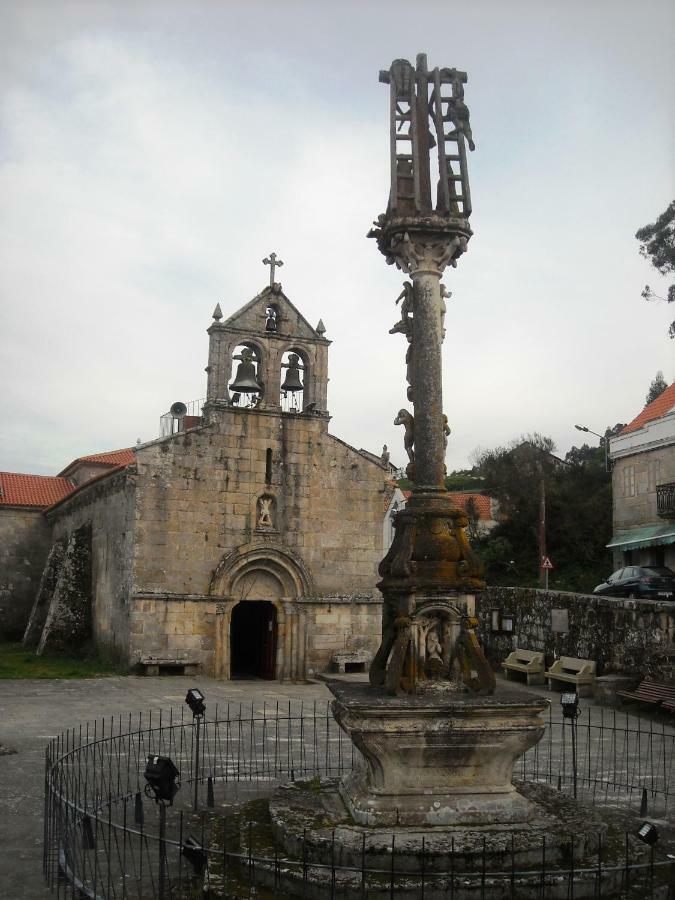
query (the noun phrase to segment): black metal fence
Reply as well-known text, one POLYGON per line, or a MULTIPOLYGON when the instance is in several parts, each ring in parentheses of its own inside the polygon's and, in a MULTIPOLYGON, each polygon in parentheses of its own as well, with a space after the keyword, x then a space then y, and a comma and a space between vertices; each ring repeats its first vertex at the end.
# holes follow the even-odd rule
MULTIPOLYGON (((393 833, 390 851, 374 863, 365 832, 360 859, 344 859, 334 848, 326 862, 313 858, 304 847, 292 858, 281 847, 265 820, 263 799, 286 781, 336 778, 353 767, 357 752, 334 720, 327 704, 255 705, 246 707, 229 705, 202 722, 181 711, 106 719, 64 733, 46 747, 44 869, 47 882, 58 896, 102 898, 275 897, 542 897, 627 897, 670 896, 671 863, 663 841, 642 854, 628 832, 610 847, 601 835, 580 857, 570 834, 568 851, 554 859, 545 839, 529 849, 528 863, 512 846, 501 855, 501 867, 490 867, 485 845, 468 868, 467 857, 450 845, 444 868, 434 866, 420 833, 414 872, 410 867, 410 848, 399 850, 393 833), (148 756, 170 756, 180 772, 181 788, 172 807, 159 806, 146 796, 144 770, 148 756)), ((663 726, 617 712, 588 707, 577 722, 575 737, 576 772, 572 760, 572 726, 551 710, 544 739, 520 760, 515 775, 521 781, 544 783, 596 807, 611 807, 627 816, 640 814, 661 824, 671 816, 674 735, 663 726)))

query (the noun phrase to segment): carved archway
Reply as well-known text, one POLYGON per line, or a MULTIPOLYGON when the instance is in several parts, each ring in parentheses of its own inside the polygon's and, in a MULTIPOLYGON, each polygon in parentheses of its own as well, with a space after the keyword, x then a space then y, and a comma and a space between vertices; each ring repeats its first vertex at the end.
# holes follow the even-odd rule
POLYGON ((277 641, 276 658, 276 677, 281 680, 305 680, 305 613, 298 601, 301 597, 311 595, 312 587, 310 575, 303 562, 288 550, 271 547, 266 544, 250 544, 234 549, 223 558, 212 576, 209 593, 218 602, 216 616, 216 640, 214 672, 217 678, 227 679, 231 678, 230 635, 232 612, 238 603, 267 601, 273 604, 276 610, 277 641))

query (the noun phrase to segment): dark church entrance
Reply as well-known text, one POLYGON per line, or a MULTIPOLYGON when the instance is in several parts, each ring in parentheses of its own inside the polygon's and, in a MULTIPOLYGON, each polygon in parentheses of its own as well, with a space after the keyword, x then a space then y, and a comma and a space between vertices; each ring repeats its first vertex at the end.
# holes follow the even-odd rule
POLYGON ((275 605, 268 601, 247 601, 237 603, 232 612, 230 634, 231 668, 231 677, 251 677, 274 679, 276 672, 277 617, 275 605))

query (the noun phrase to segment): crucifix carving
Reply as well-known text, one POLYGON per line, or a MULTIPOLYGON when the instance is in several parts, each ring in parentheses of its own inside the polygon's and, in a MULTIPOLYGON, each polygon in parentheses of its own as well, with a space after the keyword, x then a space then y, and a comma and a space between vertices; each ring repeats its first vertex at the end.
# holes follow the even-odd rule
POLYGON ((263 259, 263 264, 270 266, 270 287, 273 287, 274 283, 275 268, 283 266, 284 262, 277 258, 276 252, 272 252, 269 256, 263 259))

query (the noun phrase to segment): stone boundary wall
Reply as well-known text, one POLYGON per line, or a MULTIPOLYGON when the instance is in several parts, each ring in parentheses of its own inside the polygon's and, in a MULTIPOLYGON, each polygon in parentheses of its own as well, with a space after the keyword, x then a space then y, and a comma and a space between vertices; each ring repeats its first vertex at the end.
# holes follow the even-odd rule
POLYGON ((648 675, 658 678, 672 678, 672 662, 675 657, 675 602, 624 599, 529 588, 489 587, 477 598, 477 609, 486 653, 494 668, 498 668, 509 653, 516 648, 544 651, 547 667, 559 656, 593 659, 597 662, 598 675, 614 673, 631 674, 638 678, 648 675), (492 610, 513 616, 513 632, 492 631, 492 610), (565 633, 557 630, 566 620, 568 628, 565 633))

